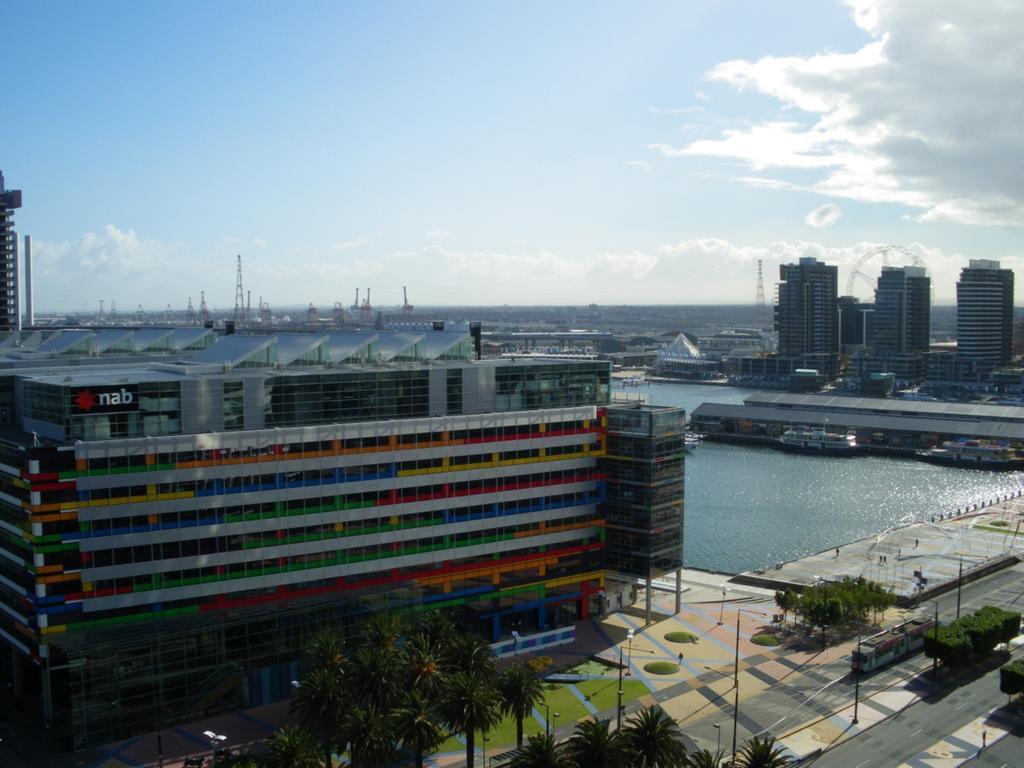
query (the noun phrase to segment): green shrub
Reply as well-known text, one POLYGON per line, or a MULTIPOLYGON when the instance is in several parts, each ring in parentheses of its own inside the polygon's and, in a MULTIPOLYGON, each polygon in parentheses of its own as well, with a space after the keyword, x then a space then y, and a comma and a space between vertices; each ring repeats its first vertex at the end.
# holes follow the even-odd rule
POLYGON ((672 631, 665 634, 664 637, 667 641, 675 643, 693 643, 697 642, 698 638, 695 634, 685 631, 672 631))
POLYGON ((926 656, 930 658, 936 658, 944 664, 955 667, 966 663, 969 658, 972 649, 970 640, 967 634, 961 626, 952 624, 929 630, 924 634, 924 651, 926 656))
POLYGON ((774 646, 779 645, 781 641, 776 635, 769 633, 760 633, 752 636, 750 641, 753 643, 760 646, 774 646))
POLYGON ((1024 660, 1018 659, 1005 664, 1000 670, 1000 691, 1010 696, 1024 692, 1024 660))
POLYGON ((990 615, 997 618, 999 625, 999 642, 1004 643, 1008 643, 1021 632, 1021 612, 1009 611, 993 606, 985 606, 976 613, 990 615))
POLYGON ((654 661, 646 664, 645 663, 644 670, 653 674, 664 675, 675 674, 679 669, 679 665, 669 661, 654 661))
POLYGON ((985 613, 979 612, 974 614, 957 619, 953 624, 961 628, 969 639, 973 653, 980 656, 989 655, 1000 641, 1001 617, 991 612, 985 613))

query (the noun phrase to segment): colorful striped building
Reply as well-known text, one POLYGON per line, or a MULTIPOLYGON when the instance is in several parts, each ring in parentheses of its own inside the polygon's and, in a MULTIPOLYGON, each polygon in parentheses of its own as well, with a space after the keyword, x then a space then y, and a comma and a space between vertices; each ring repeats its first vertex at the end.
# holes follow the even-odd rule
MULTIPOLYGON (((491 640, 568 625, 601 610, 604 579, 606 473, 620 471, 603 460, 608 438, 609 368, 599 361, 474 361, 467 334, 416 338, 318 338, 311 334, 211 337, 192 349, 117 361, 81 357, 82 336, 62 355, 14 360, 0 372, 0 408, 7 407, 0 451, 0 636, 15 652, 11 678, 17 694, 38 702, 43 716, 74 749, 287 696, 310 636, 330 626, 341 631, 372 610, 442 610, 491 640)), ((681 433, 677 514, 681 525, 681 433)))

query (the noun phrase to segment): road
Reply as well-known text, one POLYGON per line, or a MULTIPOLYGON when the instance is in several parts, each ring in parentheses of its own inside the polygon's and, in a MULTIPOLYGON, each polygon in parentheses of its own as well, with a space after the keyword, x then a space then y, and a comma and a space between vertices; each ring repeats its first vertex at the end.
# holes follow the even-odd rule
MULTIPOLYGON (((815 715, 826 716, 853 702, 853 689, 848 660, 843 659, 819 667, 807 674, 793 676, 793 681, 776 685, 751 698, 740 700, 738 744, 756 733, 782 734, 812 719, 815 715)), ((925 748, 935 741, 934 733, 942 732, 956 721, 968 722, 985 711, 1006 702, 1005 696, 999 693, 997 681, 987 684, 976 682, 969 693, 953 690, 946 694, 937 693, 938 701, 954 700, 954 714, 938 724, 931 720, 931 705, 926 702, 910 707, 900 719, 904 724, 922 721, 908 728, 904 725, 893 731, 899 738, 880 739, 876 734, 882 726, 877 726, 854 738, 848 747, 836 747, 856 753, 860 744, 877 741, 879 745, 889 745, 890 752, 879 762, 864 764, 879 766, 896 765, 922 751, 907 741, 908 734, 921 727, 914 745, 925 742, 925 748)), ((961 598, 961 613, 968 613, 987 604, 1024 611, 1024 565, 1018 565, 963 587, 961 598)), ((726 692, 711 710, 681 724, 687 737, 698 746, 715 748, 717 733, 713 724, 721 723, 723 746, 731 744, 732 694, 726 692)), ((930 665, 921 654, 867 676, 861 682, 861 696, 866 697, 930 665)), ((957 595, 954 591, 937 599, 940 621, 947 622, 956 616, 957 595)), ((933 693, 928 675, 919 679, 923 695, 933 693)), ((933 613, 935 606, 930 603, 921 605, 921 613, 933 613)), ((862 757, 851 764, 852 768, 866 758, 862 757)), ((1024 765, 1018 757, 1011 765, 1024 765)), ((820 765, 832 766, 822 758, 820 765)))
MULTIPOLYGON (((1006 704, 1006 697, 998 691, 999 680, 998 663, 993 661, 988 671, 978 673, 974 680, 945 690, 908 708, 859 735, 826 752, 823 756, 805 764, 823 768, 865 768, 869 766, 897 766, 903 763, 927 765, 915 759, 942 742, 993 708, 1006 704)), ((1009 734, 984 751, 984 761, 977 759, 970 765, 1021 765, 1021 736, 1024 732, 1024 717, 1018 711, 1009 734)), ((964 759, 975 754, 980 744, 978 738, 963 742, 955 737, 950 743, 934 750, 964 759)), ((994 738, 995 727, 988 731, 994 738)))

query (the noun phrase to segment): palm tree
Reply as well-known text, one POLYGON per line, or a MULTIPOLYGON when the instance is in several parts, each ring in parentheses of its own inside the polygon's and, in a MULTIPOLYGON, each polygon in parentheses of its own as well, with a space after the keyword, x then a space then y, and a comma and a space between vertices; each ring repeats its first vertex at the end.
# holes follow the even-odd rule
POLYGON ((429 694, 436 694, 440 688, 443 678, 442 655, 434 641, 427 635, 415 634, 405 644, 402 650, 403 662, 407 671, 407 680, 408 688, 422 691, 429 694))
POLYGON ((722 768, 724 756, 721 751, 712 752, 707 749, 701 749, 687 756, 685 764, 686 768, 722 768))
POLYGON ((345 661, 345 657, 343 644, 335 634, 324 632, 314 637, 309 648, 309 654, 312 658, 314 668, 341 668, 345 661))
POLYGON ((436 648, 443 650, 451 643, 453 639, 461 634, 460 629, 453 623, 440 610, 433 610, 422 613, 413 635, 427 637, 436 648))
POLYGON ((348 736, 350 751, 350 768, 379 768, 391 760, 397 751, 396 735, 391 716, 385 711, 370 705, 352 709, 346 718, 344 728, 348 736))
POLYGON ((346 689, 345 678, 339 668, 316 668, 306 675, 292 697, 290 708, 291 713, 298 716, 302 726, 309 730, 321 744, 324 756, 324 768, 331 768, 333 764, 332 754, 334 745, 338 742, 338 731, 350 706, 349 693, 346 689))
POLYGON ((464 672, 457 672, 450 677, 443 694, 442 707, 447 725, 454 731, 464 736, 466 741, 466 760, 467 768, 473 768, 475 753, 475 735, 477 731, 487 732, 501 721, 501 699, 490 678, 481 675, 464 672))
POLYGON ((522 662, 508 668, 498 676, 497 687, 502 699, 502 710, 504 714, 513 716, 516 720, 517 734, 516 747, 523 747, 523 721, 532 711, 535 706, 545 700, 543 685, 532 669, 522 662))
POLYGON ((577 724, 567 746, 568 754, 576 765, 586 768, 624 768, 628 763, 628 756, 626 750, 626 741, 622 733, 611 729, 609 719, 602 720, 588 719, 577 724))
POLYGON ((775 737, 769 737, 761 738, 756 736, 745 744, 737 757, 736 768, 785 768, 790 765, 791 759, 784 754, 783 748, 775 746, 775 737))
POLYGON ((623 729, 631 752, 634 756, 634 768, 679 768, 685 759, 686 755, 678 725, 660 709, 652 706, 639 711, 629 719, 623 729))
POLYGON ((368 645, 358 649, 347 662, 346 669, 347 686, 352 701, 364 706, 373 706, 385 712, 394 708, 400 700, 404 684, 404 669, 401 656, 397 648, 389 648, 383 649, 368 645))
POLYGON ((367 620, 360 635, 360 645, 384 650, 392 649, 396 645, 401 632, 401 622, 396 614, 383 612, 374 612, 367 620))
POLYGON ((511 768, 568 768, 570 762, 555 740, 552 735, 539 733, 530 737, 526 746, 518 748, 511 760, 511 768))
POLYGON ((450 668, 454 671, 477 675, 491 680, 495 678, 497 670, 492 650, 484 640, 476 636, 468 635, 462 635, 453 637, 450 652, 446 660, 450 668))
POLYGON ((316 755, 316 745, 314 740, 308 732, 295 726, 285 726, 275 732, 267 742, 267 748, 261 764, 269 768, 317 768, 319 761, 316 755))
POLYGON ((418 688, 413 688, 407 695, 403 704, 395 711, 393 725, 396 732, 400 735, 403 746, 414 751, 416 768, 422 768, 424 754, 435 749, 447 737, 447 732, 442 726, 439 708, 432 698, 432 694, 418 688))

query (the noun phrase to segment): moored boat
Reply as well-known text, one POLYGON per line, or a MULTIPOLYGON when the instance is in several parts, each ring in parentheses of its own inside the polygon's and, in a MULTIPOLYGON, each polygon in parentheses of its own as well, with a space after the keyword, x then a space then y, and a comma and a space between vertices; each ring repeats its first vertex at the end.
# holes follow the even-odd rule
POLYGON ((815 427, 808 429, 790 429, 783 433, 776 441, 777 447, 787 450, 814 454, 852 456, 863 452, 862 447, 858 445, 854 435, 846 433, 829 432, 822 428, 815 427))
POLYGON ((1019 457, 1016 450, 1006 444, 978 439, 946 441, 940 446, 916 452, 916 456, 921 460, 936 464, 994 471, 1008 471, 1024 469, 1024 458, 1019 457))

